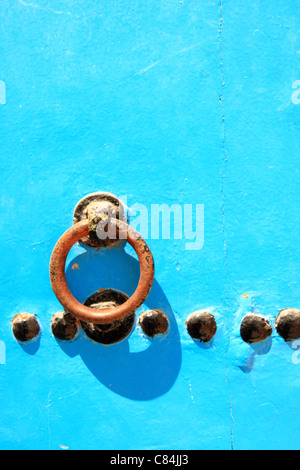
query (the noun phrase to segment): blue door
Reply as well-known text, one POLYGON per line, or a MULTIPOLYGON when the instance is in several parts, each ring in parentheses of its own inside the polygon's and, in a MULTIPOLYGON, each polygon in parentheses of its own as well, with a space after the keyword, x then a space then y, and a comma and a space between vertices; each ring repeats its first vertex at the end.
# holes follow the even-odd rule
MULTIPOLYGON (((300 229, 299 212, 300 50, 299 25, 300 5, 289 0, 240 2, 186 0, 97 2, 78 0, 1 0, 1 30, 0 107, 1 119, 1 280, 2 320, 0 326, 0 364, 1 398, 0 447, 4 449, 104 449, 108 450, 253 449, 296 449, 299 445, 300 342, 295 337, 286 342, 274 326, 279 312, 287 308, 299 309, 300 229), (64 309, 50 286, 49 259, 58 240, 73 224, 74 207, 85 196, 98 191, 113 193, 129 208, 129 223, 144 237, 155 261, 155 275, 149 296, 136 311, 133 328, 123 340, 108 345, 92 340, 81 327, 74 339, 66 342, 54 336, 51 324, 53 316, 64 309), (212 338, 207 343, 188 334, 187 317, 198 311, 211 313, 217 326, 212 338), (248 313, 263 317, 273 329, 262 342, 247 343, 241 335, 241 323, 248 313), (36 317, 40 332, 30 341, 18 341, 11 330, 14 316, 26 312, 36 317), (158 309, 168 318, 168 330, 152 337, 145 333, 139 320, 142 312, 158 309)), ((81 303, 100 289, 112 289, 132 297, 138 283, 140 269, 136 252, 129 243, 100 250, 75 243, 67 257, 66 278, 71 293, 81 303)))

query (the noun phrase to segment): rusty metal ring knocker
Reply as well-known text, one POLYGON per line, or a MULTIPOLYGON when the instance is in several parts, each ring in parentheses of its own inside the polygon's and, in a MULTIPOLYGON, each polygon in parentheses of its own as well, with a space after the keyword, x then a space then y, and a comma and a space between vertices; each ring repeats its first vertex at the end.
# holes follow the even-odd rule
POLYGON ((140 264, 140 276, 138 285, 133 295, 120 305, 110 308, 95 309, 82 304, 76 300, 70 291, 66 281, 65 266, 67 256, 71 248, 76 242, 89 235, 92 222, 91 218, 88 217, 77 222, 63 234, 56 244, 52 253, 50 263, 50 277, 52 288, 57 298, 64 308, 80 320, 100 325, 115 322, 122 321, 135 312, 143 303, 146 299, 151 289, 154 278, 154 262, 152 254, 147 244, 138 232, 124 221, 113 218, 109 218, 109 229, 114 229, 118 236, 123 239, 128 241, 135 251, 138 257, 140 264))

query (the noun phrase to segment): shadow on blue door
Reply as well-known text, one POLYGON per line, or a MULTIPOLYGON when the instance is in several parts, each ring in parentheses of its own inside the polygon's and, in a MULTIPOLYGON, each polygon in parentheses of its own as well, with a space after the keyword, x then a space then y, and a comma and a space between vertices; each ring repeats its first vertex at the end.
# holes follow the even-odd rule
MULTIPOLYGON (((131 352, 128 338, 117 344, 106 346, 95 343, 83 334, 75 341, 70 343, 58 342, 59 346, 71 357, 79 354, 88 369, 101 383, 117 394, 136 400, 151 400, 167 392, 175 382, 181 366, 181 349, 177 324, 171 307, 162 289, 156 279, 155 279, 150 293, 144 305, 150 309, 158 308, 165 312, 169 318, 170 326, 168 334, 160 337, 155 337, 150 343, 146 342, 147 349, 137 352, 131 352)), ((70 262, 66 274, 69 287, 74 296, 82 303, 100 288, 113 288, 121 291, 131 296, 138 283, 140 270, 138 261, 127 253, 123 247, 98 251, 88 248, 70 262)))

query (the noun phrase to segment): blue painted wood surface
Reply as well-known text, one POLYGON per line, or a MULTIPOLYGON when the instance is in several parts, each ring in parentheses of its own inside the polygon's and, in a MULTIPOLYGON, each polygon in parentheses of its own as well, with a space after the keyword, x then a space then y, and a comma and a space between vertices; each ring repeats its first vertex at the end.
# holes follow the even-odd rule
MULTIPOLYGON (((274 330, 270 340, 253 348, 240 339, 239 328, 242 317, 252 309, 267 316, 273 324, 282 307, 299 307, 300 230, 299 213, 299 128, 300 50, 299 25, 300 5, 289 0, 240 2, 202 0, 124 1, 94 2, 90 0, 1 0, 1 27, 0 111, 1 117, 1 294, 2 302, 0 379, 1 383, 0 447, 9 449, 294 449, 299 446, 300 428, 299 411, 300 365, 292 359, 295 352, 274 330), (83 336, 68 345, 55 340, 50 329, 51 316, 61 308, 50 287, 48 269, 51 252, 60 235, 71 225, 73 209, 80 197, 102 189, 127 198, 129 205, 139 202, 150 210, 152 204, 205 204, 204 246, 200 251, 185 250, 185 240, 148 240, 156 265, 155 283, 145 307, 163 308, 172 322, 169 335, 149 341, 138 328, 122 344, 106 347, 92 343, 83 336), (186 332, 185 320, 192 311, 209 308, 215 315, 218 327, 214 341, 206 347, 193 341, 186 332), (12 336, 11 321, 15 313, 25 311, 36 314, 43 329, 39 341, 21 347, 12 336)), ((68 281, 78 299, 101 287, 113 287, 132 292, 138 279, 138 266, 132 251, 117 250, 98 254, 75 247, 69 258, 68 281), (76 261, 80 270, 69 269, 76 261)))

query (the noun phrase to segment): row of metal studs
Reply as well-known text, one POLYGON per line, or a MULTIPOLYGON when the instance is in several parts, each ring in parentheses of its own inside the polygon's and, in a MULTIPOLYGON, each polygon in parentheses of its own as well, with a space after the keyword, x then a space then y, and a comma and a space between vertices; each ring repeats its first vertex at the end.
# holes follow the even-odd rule
MULTIPOLYGON (((217 330, 216 320, 212 314, 206 311, 196 311, 189 316, 186 321, 186 327, 189 334, 192 338, 207 343, 212 340, 217 330)), ((240 328, 240 333, 243 340, 249 344, 265 340, 272 334, 272 327, 267 318, 259 314, 249 313, 243 318, 240 328)), ((275 325, 278 334, 286 341, 291 341, 300 338, 300 310, 288 308, 281 311, 277 317, 275 325)), ((35 315, 26 312, 16 315, 12 322, 12 327, 13 333, 16 339, 21 342, 26 342, 31 340, 40 334, 40 325, 35 315)), ((168 331, 169 323, 167 316, 160 310, 148 310, 140 315, 139 320, 139 324, 145 334, 149 337, 153 337, 160 334, 164 334, 168 331)), ((78 332, 79 324, 73 316, 63 311, 58 313, 53 316, 51 324, 53 334, 60 340, 71 340, 75 338, 78 332)))

